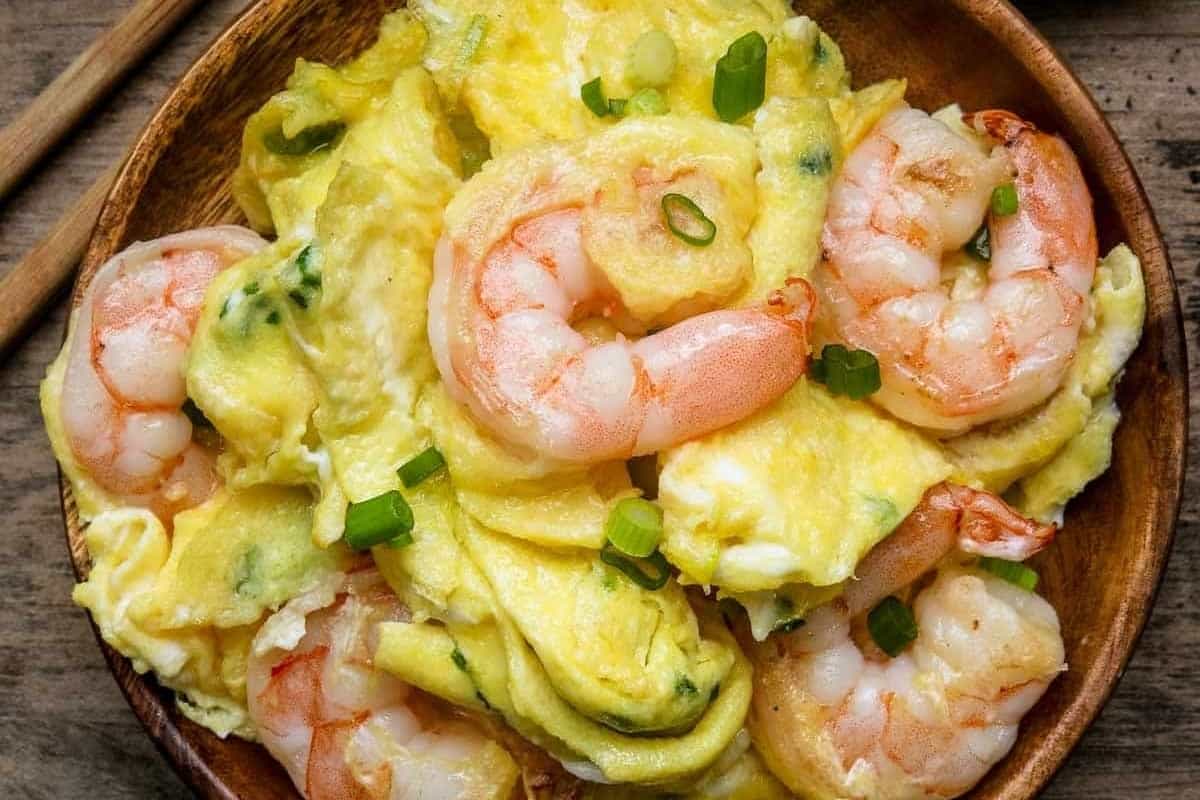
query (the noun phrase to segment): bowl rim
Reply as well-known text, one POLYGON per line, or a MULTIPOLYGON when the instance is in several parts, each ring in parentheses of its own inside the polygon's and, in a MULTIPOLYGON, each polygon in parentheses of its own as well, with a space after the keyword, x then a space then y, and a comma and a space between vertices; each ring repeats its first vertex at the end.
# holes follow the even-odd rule
MULTIPOLYGON (((1009 783, 1023 777, 1024 796, 1035 797, 1053 779, 1115 692, 1148 621, 1166 573, 1167 562, 1173 550, 1186 473, 1190 421, 1188 364, 1178 283, 1152 206, 1128 154, 1093 96, 1068 63, 1023 14, 1007 0, 943 0, 999 40, 1013 55, 1035 61, 1044 68, 1036 79, 1049 98, 1077 124, 1084 122, 1104 134, 1086 143, 1094 165, 1103 161, 1105 169, 1095 171, 1104 181, 1120 217, 1129 225, 1130 242, 1142 259, 1143 273, 1162 272, 1170 288, 1163 343, 1164 357, 1181 371, 1177 398, 1184 413, 1172 421, 1174 439, 1183 445, 1162 463, 1173 476, 1148 526, 1155 537, 1148 566, 1154 577, 1140 592, 1124 598, 1130 607, 1110 637, 1119 652, 1083 684, 1044 743, 1009 783), (1053 74, 1055 81, 1042 80, 1044 74, 1053 74)), ((127 226, 131 199, 145 187, 146 179, 179 127, 172 110, 223 69, 218 52, 254 35, 258 25, 289 4, 289 0, 255 0, 222 29, 170 89, 134 141, 105 200, 70 295, 69 305, 74 310, 97 267, 118 249, 127 226)), ((117 684, 152 741, 183 781, 200 797, 239 800, 173 720, 166 696, 152 676, 135 673, 129 660, 106 643, 90 614, 84 613, 117 684)), ((59 485, 65 537, 75 577, 83 581, 90 565, 69 483, 60 466, 59 485)))

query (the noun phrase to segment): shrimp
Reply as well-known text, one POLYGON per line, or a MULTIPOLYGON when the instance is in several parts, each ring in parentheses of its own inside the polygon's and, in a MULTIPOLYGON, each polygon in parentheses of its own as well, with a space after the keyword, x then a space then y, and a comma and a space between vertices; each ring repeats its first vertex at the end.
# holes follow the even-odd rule
POLYGON ((253 643, 247 669, 248 709, 264 746, 285 768, 306 800, 499 800, 510 796, 519 773, 510 756, 472 724, 434 708, 432 702, 403 682, 373 667, 371 657, 378 622, 410 620, 408 612, 374 568, 359 570, 292 600, 262 626, 253 643))
POLYGON ((872 398, 892 414, 917 426, 945 434, 960 433, 982 423, 1017 416, 1042 402, 1058 388, 1075 354, 1098 254, 1091 198, 1075 156, 1064 141, 1005 111, 991 110, 964 115, 965 123, 1000 145, 986 152, 923 112, 906 107, 888 115, 848 159, 833 188, 823 239, 824 257, 814 279, 823 308, 818 326, 829 337, 874 354, 880 363, 883 386, 872 398), (942 256, 962 248, 975 234, 989 206, 994 189, 1015 179, 1018 208, 1011 216, 989 212, 991 259, 986 288, 973 297, 952 296, 942 281, 942 256))
POLYGON ((748 728, 775 776, 803 797, 867 800, 918 800, 956 797, 971 788, 1014 745, 1019 721, 1065 667, 1063 644, 1054 608, 1037 595, 944 557, 957 551, 1030 555, 1048 544, 1055 529, 1026 520, 993 495, 944 484, 934 488, 894 534, 882 542, 859 564, 859 577, 842 597, 810 613, 801 628, 752 646, 756 684, 748 728), (862 647, 861 615, 884 597, 914 583, 932 569, 938 569, 933 583, 917 593, 913 607, 920 634, 906 651, 889 660, 873 643, 862 647))
POLYGON ((192 439, 192 425, 182 408, 187 397, 183 369, 187 350, 200 314, 207 286, 218 272, 261 248, 266 243, 253 232, 232 225, 186 232, 134 245, 112 258, 97 271, 80 304, 69 352, 61 401, 63 424, 72 453, 80 465, 101 487, 128 502, 149 508, 168 524, 176 512, 203 502, 216 487, 215 453, 192 439))
MULTIPOLYGON (((590 463, 652 453, 736 422, 781 396, 805 371, 809 349, 810 317, 816 301, 811 286, 801 279, 791 279, 760 307, 703 312, 635 341, 618 334, 614 341, 592 343, 570 323, 597 313, 614 321, 629 317, 611 286, 587 256, 586 237, 606 226, 583 224, 586 207, 541 207, 509 226, 507 235, 490 247, 480 243, 472 225, 460 240, 444 234, 435 252, 434 281, 429 300, 428 336, 443 380, 453 397, 470 408, 478 420, 501 438, 563 462, 590 463)), ((644 224, 664 236, 665 224, 655 217, 644 224)), ((658 196, 670 190, 670 182, 654 185, 658 196)))

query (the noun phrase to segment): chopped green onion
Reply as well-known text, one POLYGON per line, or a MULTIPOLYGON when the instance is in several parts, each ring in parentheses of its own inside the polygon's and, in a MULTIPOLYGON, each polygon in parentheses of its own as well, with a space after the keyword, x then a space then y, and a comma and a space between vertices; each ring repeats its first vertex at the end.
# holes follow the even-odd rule
POLYGON ((208 429, 214 429, 214 425, 197 406, 190 397, 185 399, 181 407, 181 411, 187 416, 192 425, 197 428, 208 429))
POLYGON ((271 309, 264 319, 270 325, 278 325, 281 320, 281 315, 277 309, 271 309))
POLYGON ((812 360, 809 373, 812 380, 825 384, 832 394, 837 395, 842 394, 856 400, 869 396, 881 388, 881 376, 878 362, 873 354, 865 350, 850 350, 840 344, 830 344, 823 348, 821 358, 812 360))
POLYGON ((289 138, 285 136, 281 128, 273 130, 263 136, 263 143, 270 152, 280 155, 291 156, 302 156, 317 152, 329 146, 342 135, 346 128, 345 124, 339 121, 334 121, 308 127, 299 132, 295 137, 289 138))
POLYGON ((715 223, 707 217, 697 204, 685 195, 674 193, 668 193, 663 196, 661 203, 667 226, 673 234, 688 244, 701 247, 711 244, 715 237, 717 231, 715 223))
POLYGON ((1039 576, 1037 572, 1021 563, 992 557, 984 557, 979 560, 978 567, 1012 584, 1031 592, 1035 590, 1039 580, 1039 576))
POLYGON ((397 471, 402 482, 406 488, 413 488, 446 466, 445 461, 441 453, 436 448, 431 446, 416 456, 404 463, 397 471))
POLYGON ((626 108, 629 101, 625 98, 610 98, 608 101, 609 113, 615 116, 624 116, 626 112, 626 108))
POLYGON ((344 541, 353 550, 363 551, 380 544, 409 536, 414 526, 413 511, 398 490, 392 490, 364 501, 350 504, 346 511, 344 541))
POLYGON ((260 288, 258 281, 252 281, 243 287, 243 293, 246 295, 253 295, 259 292, 260 288))
POLYGON ((391 539, 387 540, 384 544, 389 548, 399 550, 413 544, 414 539, 410 531, 398 535, 391 539))
POLYGON ((478 14, 471 17, 466 30, 457 58, 457 63, 464 66, 471 61, 479 48, 485 35, 488 21, 486 16, 478 14))
POLYGON ((610 107, 604 93, 600 76, 582 85, 580 91, 580 95, 583 102, 597 117, 604 117, 610 113, 610 107))
POLYGON ((629 51, 627 70, 627 76, 631 83, 638 86, 660 87, 669 83, 677 65, 677 48, 671 36, 660 30, 653 30, 644 33, 634 42, 629 51))
POLYGON ((1007 183, 994 189, 991 198, 991 211, 997 216, 1009 216, 1017 212, 1019 205, 1018 197, 1015 186, 1011 183, 1007 183))
POLYGON ((296 258, 296 265, 301 276, 301 284, 313 288, 321 288, 321 274, 315 263, 315 253, 313 245, 309 244, 300 251, 296 258))
POLYGON ((797 167, 801 173, 817 177, 828 175, 833 169, 833 156, 829 146, 825 145, 813 149, 799 157, 797 161, 797 167))
POLYGON ((302 309, 308 309, 308 300, 304 293, 298 290, 293 290, 288 293, 288 297, 302 309))
POLYGON ((675 692, 677 696, 694 696, 698 694, 698 689, 688 676, 684 675, 680 675, 675 684, 675 692))
POLYGON ((755 30, 739 38, 730 45, 726 53, 716 63, 712 95, 712 104, 719 117, 726 122, 735 122, 747 113, 756 109, 762 104, 765 95, 767 44, 762 35, 755 30))
POLYGON ((628 555, 641 558, 650 556, 656 549, 661 538, 663 530, 663 511, 657 504, 642 498, 624 498, 618 502, 609 515, 606 526, 606 533, 608 540, 615 548, 628 555))
POLYGON ((656 116, 666 114, 669 109, 664 96, 655 88, 643 88, 634 93, 622 107, 622 114, 632 116, 656 116))
POLYGON ((985 222, 968 242, 964 247, 965 252, 974 258, 984 261, 991 261, 990 235, 989 228, 985 222))
POLYGON ((640 587, 651 591, 661 589, 668 581, 670 577, 670 567, 662 553, 657 551, 650 555, 645 561, 655 569, 658 575, 649 575, 642 570, 638 563, 616 550, 610 543, 606 543, 599 556, 603 562, 619 570, 640 587))
POLYGON ((889 596, 883 600, 869 612, 867 623, 871 637, 880 648, 891 657, 897 657, 918 635, 918 626, 910 609, 894 596, 889 596))
POLYGON ((455 646, 451 654, 451 660, 458 669, 464 672, 468 672, 468 663, 466 658, 462 652, 455 646))

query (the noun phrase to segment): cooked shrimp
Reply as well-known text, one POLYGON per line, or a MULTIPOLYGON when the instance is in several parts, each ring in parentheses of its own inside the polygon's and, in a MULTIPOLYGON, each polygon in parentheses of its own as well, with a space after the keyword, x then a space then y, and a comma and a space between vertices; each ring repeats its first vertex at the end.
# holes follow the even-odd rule
POLYGON ((632 342, 619 334, 615 341, 592 344, 570 324, 595 312, 614 319, 626 316, 614 291, 586 254, 581 209, 568 207, 547 210, 514 224, 505 238, 476 260, 468 254, 481 248, 443 236, 435 255, 435 277, 429 304, 429 336, 443 380, 457 400, 466 403, 480 422, 505 439, 561 461, 587 463, 652 453, 738 421, 782 395, 805 371, 809 346, 809 319, 815 303, 812 288, 801 279, 792 279, 759 308, 708 311, 632 342))
POLYGON ((980 571, 951 564, 942 567, 932 584, 917 594, 913 607, 920 634, 907 651, 890 660, 874 646, 859 647, 862 631, 854 620, 886 596, 910 585, 955 550, 1007 554, 1036 552, 1047 543, 1054 529, 1022 518, 998 498, 971 490, 946 485, 934 488, 896 533, 877 546, 859 566, 859 579, 843 597, 809 614, 803 627, 754 646, 755 690, 749 725, 757 746, 775 774, 802 797, 907 800, 956 797, 970 788, 1013 747, 1019 721, 1065 667, 1063 645, 1054 608, 1037 596, 980 571))
POLYGON ((131 246, 99 268, 80 305, 64 380, 61 408, 65 432, 76 460, 99 485, 128 502, 150 508, 167 523, 180 510, 201 503, 216 488, 215 453, 192 440, 192 424, 181 408, 186 398, 183 368, 188 347, 201 310, 206 288, 217 273, 266 244, 255 234, 242 228, 227 226, 186 232, 131 246))
POLYGON ((439 713, 404 682, 373 668, 370 654, 378 622, 408 620, 408 613, 374 568, 354 572, 345 580, 293 599, 264 624, 252 647, 247 674, 248 708, 265 747, 284 767, 307 800, 497 800, 510 796, 519 772, 507 753, 467 721, 439 713))
POLYGON ((985 422, 1015 416, 1045 400, 1059 385, 1074 356, 1098 254, 1091 199, 1076 158, 1065 142, 1004 111, 983 111, 964 116, 965 123, 1000 144, 988 153, 922 112, 907 107, 889 114, 851 155, 833 188, 823 241, 825 256, 815 278, 828 336, 876 354, 884 383, 873 399, 896 416, 923 428, 954 434, 985 422), (942 281, 942 256, 965 246, 987 212, 992 254, 987 287, 976 297, 952 297, 942 281), (1019 207, 1008 217, 988 211, 993 189, 1014 180, 1019 207))

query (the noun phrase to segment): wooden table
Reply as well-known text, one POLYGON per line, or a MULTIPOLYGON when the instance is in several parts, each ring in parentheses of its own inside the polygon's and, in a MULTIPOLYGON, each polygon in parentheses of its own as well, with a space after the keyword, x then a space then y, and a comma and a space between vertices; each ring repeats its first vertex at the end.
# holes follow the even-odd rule
MULTIPOLYGON (((0 540, 0 798, 116 798, 187 797, 189 793, 154 750, 108 674, 82 612, 69 599, 72 580, 62 533, 54 466, 37 407, 38 384, 61 339, 65 314, 61 303, 0 368, 0 508, 6 513, 0 540)), ((1081 74, 1111 118, 1148 189, 1172 254, 1187 319, 1187 337, 1195 340, 1200 315, 1200 0, 1076 0, 1020 4, 1081 74)), ((1200 796, 1200 670, 1193 668, 1200 644, 1200 463, 1194 455, 1174 552, 1149 628, 1113 700, 1044 797, 1051 798, 1170 800, 1200 796)), ((97 174, 123 152, 170 85, 246 0, 210 0, 82 129, 0 214, 0 263, 13 264, 97 174)), ((105 0, 0 0, 0 123, 7 122, 127 5, 105 0)), ((1200 367, 1192 350, 1193 395, 1200 404, 1200 367)))

